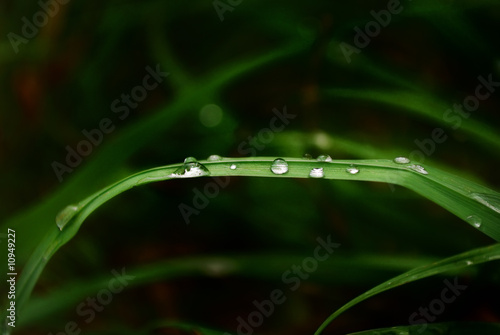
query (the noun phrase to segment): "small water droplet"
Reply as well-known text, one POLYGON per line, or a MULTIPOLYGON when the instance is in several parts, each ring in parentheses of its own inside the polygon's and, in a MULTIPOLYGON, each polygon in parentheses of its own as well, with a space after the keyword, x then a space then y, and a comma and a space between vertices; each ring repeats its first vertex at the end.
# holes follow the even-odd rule
POLYGON ((425 168, 420 165, 416 165, 414 164, 408 167, 411 167, 409 168, 419 173, 424 174, 428 174, 428 173, 425 169, 425 168))
POLYGON ((174 178, 188 178, 206 176, 210 174, 209 170, 202 164, 198 162, 192 157, 187 157, 184 164, 175 171, 170 176, 174 178))
POLYGON ((473 264, 473 262, 469 260, 466 260, 465 262, 467 266, 469 266, 473 264))
POLYGON ((271 170, 274 174, 278 174, 279 175, 284 174, 288 172, 288 163, 284 160, 280 158, 278 158, 273 161, 271 166, 271 170))
POLYGON ((398 164, 406 164, 410 163, 410 159, 409 159, 406 157, 396 157, 395 159, 394 157, 394 162, 398 164))
POLYGON ((471 196, 477 201, 489 208, 498 213, 500 213, 500 196, 498 195, 493 194, 477 193, 472 193, 471 196))
POLYGON ((230 167, 231 170, 236 170, 237 166, 234 164, 233 163, 230 167))
POLYGON ((314 178, 322 178, 324 177, 324 173, 323 168, 314 168, 310 170, 309 177, 314 178))
POLYGON ((56 224, 61 231, 74 216, 78 211, 79 207, 73 204, 67 206, 59 212, 56 216, 55 221, 56 219, 56 224))
POLYGON ((331 157, 328 155, 321 155, 317 157, 317 161, 322 162, 331 162, 333 161, 331 157))
POLYGON ((211 155, 206 159, 209 161, 219 161, 223 159, 221 156, 217 155, 211 155))
POLYGON ((354 175, 358 173, 359 173, 359 169, 354 166, 352 166, 348 168, 347 167, 346 171, 351 174, 354 175))
POLYGON ((481 223, 482 221, 480 217, 476 215, 471 215, 466 218, 466 221, 472 225, 476 228, 480 228, 481 227, 481 223))
POLYGON ((305 153, 302 158, 308 160, 313 159, 312 155, 311 155, 307 153, 305 153))

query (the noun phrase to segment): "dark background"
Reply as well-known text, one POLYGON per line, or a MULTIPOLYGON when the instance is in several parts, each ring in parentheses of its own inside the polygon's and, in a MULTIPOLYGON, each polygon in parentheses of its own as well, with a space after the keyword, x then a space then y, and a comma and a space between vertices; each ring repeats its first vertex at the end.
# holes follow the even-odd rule
MULTIPOLYGON (((14 227, 19 237, 17 260, 22 266, 59 210, 132 173, 152 167, 182 162, 187 155, 203 159, 212 154, 234 157, 248 156, 248 140, 269 126, 275 108, 296 115, 284 129, 254 151, 259 156, 301 157, 304 153, 331 155, 334 159, 391 158, 410 155, 419 148, 415 142, 430 138, 434 128, 443 128, 449 138, 424 157, 425 162, 499 190, 499 124, 500 92, 494 92, 455 130, 442 114, 474 93, 480 76, 500 82, 500 64, 498 38, 500 7, 495 1, 401 1, 402 10, 348 61, 341 52, 340 43, 355 44, 355 26, 364 29, 374 18, 370 11, 387 10, 388 1, 243 1, 224 13, 222 22, 211 1, 71 1, 61 5, 35 35, 19 45, 17 53, 9 40, 11 32, 23 37, 23 16, 33 23, 33 15, 42 10, 37 2, 5 1, 0 2, 0 156, 2 232, 14 227), (67 145, 74 150, 85 137, 81 131, 96 129, 105 117, 115 126, 70 173, 65 173, 59 181, 53 168, 54 161, 66 165, 67 145), (142 83, 148 66, 170 74, 121 120, 111 107, 113 101, 142 83), (222 118, 211 127, 203 124, 200 110, 211 103, 217 106, 222 118)), ((112 270, 218 254, 237 265, 236 271, 182 273, 170 280, 160 276, 122 292, 88 325, 75 312, 76 302, 25 327, 18 334, 43 334, 61 332, 68 321, 77 319, 84 332, 126 333, 122 329, 140 330, 158 320, 176 320, 235 333, 238 316, 246 317, 253 310, 252 301, 267 299, 274 288, 285 290, 288 300, 255 331, 261 334, 311 334, 335 309, 377 284, 415 266, 494 242, 438 206, 408 190, 390 184, 300 179, 234 178, 187 225, 178 207, 182 203, 193 207, 194 189, 203 190, 210 178, 155 183, 134 189, 117 197, 91 215, 76 237, 51 260, 33 294, 39 298, 78 282, 109 277, 112 270), (313 252, 317 238, 329 235, 341 246, 332 257, 346 263, 323 265, 293 293, 281 280, 281 273, 313 252), (254 257, 253 263, 242 260, 239 254, 254 257), (358 260, 370 256, 373 262, 358 260)), ((408 324, 408 316, 439 295, 447 276, 427 279, 379 295, 345 313, 325 333, 340 334, 374 328, 408 324)), ((498 288, 500 274, 491 263, 473 268, 459 279, 471 287, 437 319, 500 322, 498 306, 490 294, 498 288)), ((182 334, 168 327, 158 327, 157 334, 182 334)), ((220 114, 208 113, 209 121, 220 114)))

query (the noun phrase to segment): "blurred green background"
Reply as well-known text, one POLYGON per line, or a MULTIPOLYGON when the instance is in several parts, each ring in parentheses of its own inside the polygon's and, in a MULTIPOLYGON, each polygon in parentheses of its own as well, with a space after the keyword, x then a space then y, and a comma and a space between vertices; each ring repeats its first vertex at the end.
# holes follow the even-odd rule
MULTIPOLYGON (((0 115, 1 233, 16 229, 18 267, 22 266, 55 218, 59 210, 132 173, 152 167, 182 162, 187 155, 203 159, 214 153, 225 156, 293 156, 328 154, 337 159, 412 157, 418 142, 431 138, 434 128, 443 128, 448 138, 422 157, 426 162, 500 191, 499 163, 500 92, 494 92, 458 124, 445 119, 444 112, 475 93, 479 76, 500 81, 499 35, 500 5, 495 1, 402 1, 388 24, 370 37, 368 44, 346 58, 341 48, 343 42, 355 47, 356 26, 361 30, 393 1, 220 1, 231 9, 224 11, 209 0, 173 1, 70 1, 44 10, 38 2, 4 0, 0 4, 0 115), (88 131, 98 129, 105 118, 114 126, 79 164, 57 177, 53 162, 66 165, 67 147, 76 150, 88 131), (293 117, 282 131, 263 134, 277 112, 285 108, 293 117), (170 73, 156 88, 141 91, 148 67, 170 73), (23 26, 41 11, 50 14, 31 39, 23 35, 23 26), (113 103, 133 93, 147 92, 143 100, 125 107, 127 102, 113 103)), ((236 333, 237 316, 245 317, 255 309, 251 301, 267 299, 274 288, 286 291, 287 301, 255 331, 260 334, 311 334, 331 312, 367 289, 412 267, 494 242, 443 209, 412 192, 391 184, 336 181, 235 178, 186 223, 178 205, 193 206, 194 189, 203 191, 210 178, 155 183, 126 192, 92 214, 77 236, 52 259, 35 289, 34 297, 41 299, 40 311, 47 308, 42 299, 61 291, 54 299, 63 307, 41 318, 31 308, 30 321, 18 334, 57 334, 72 319, 86 332, 120 333, 147 328, 157 320, 176 320, 236 333), (75 312, 75 307, 100 286, 63 306, 65 292, 85 292, 85 284, 111 277, 111 270, 151 265, 156 270, 165 268, 164 260, 182 263, 217 254, 235 267, 208 260, 193 266, 194 270, 179 270, 170 280, 156 273, 149 282, 125 289, 88 325, 75 312), (281 273, 314 252, 316 238, 329 236, 342 247, 293 293, 281 280, 281 273)), ((373 298, 343 315, 326 330, 332 335, 374 328, 408 324, 408 316, 438 295, 443 286, 443 277, 423 280, 373 298)), ((438 319, 500 322, 500 309, 490 293, 498 289, 500 274, 494 262, 468 270, 460 279, 471 287, 438 319)), ((189 334, 169 327, 158 327, 157 334, 189 334)))

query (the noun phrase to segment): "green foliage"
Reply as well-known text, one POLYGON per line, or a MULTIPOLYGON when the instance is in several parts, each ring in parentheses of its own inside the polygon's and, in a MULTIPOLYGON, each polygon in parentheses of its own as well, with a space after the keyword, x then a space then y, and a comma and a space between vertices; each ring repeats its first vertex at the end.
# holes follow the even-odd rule
POLYGON ((402 9, 359 51, 346 56, 340 44, 355 45, 355 26, 363 30, 390 2, 342 2, 228 1, 232 9, 221 14, 212 1, 113 1, 72 1, 62 6, 34 38, 13 48, 7 33, 21 34, 22 16, 31 20, 41 4, 9 1, 0 4, 0 30, 6 38, 0 42, 0 96, 2 200, 0 233, 16 230, 16 268, 19 274, 16 287, 17 325, 13 333, 45 334, 62 330, 74 319, 85 333, 150 334, 168 330, 199 334, 237 333, 238 317, 246 318, 253 309, 252 301, 263 301, 274 288, 285 291, 286 300, 254 333, 414 334, 420 325, 409 325, 409 315, 436 297, 443 279, 456 275, 470 287, 426 328, 425 334, 497 334, 499 305, 491 299, 500 284, 498 267, 500 234, 499 124, 497 83, 500 73, 496 32, 500 6, 494 1, 401 1, 402 9), (88 325, 76 310, 80 304, 110 285, 112 269, 123 269, 135 279, 88 325), (282 278, 286 271, 310 258, 320 236, 330 236, 340 247, 292 291, 282 278), (58 176, 52 168, 55 161, 66 164, 67 146, 75 150, 87 131, 100 128, 103 119, 110 119, 113 126, 71 172, 58 176), (112 103, 142 84, 148 68, 169 72, 128 114, 116 113, 112 103), (490 92, 474 111, 457 112, 454 106, 479 93, 490 92), (289 167, 285 174, 272 173, 271 163, 282 156, 289 167), (173 164, 189 156, 203 158, 217 152, 223 159, 173 164), (220 119, 208 127, 201 114, 214 107, 220 119), (299 158, 305 153, 333 156, 333 162, 299 158), (323 168, 324 178, 309 178, 311 170, 323 168), (412 163, 397 164, 393 158, 408 155, 412 163), (484 81, 495 82, 485 92, 484 81))

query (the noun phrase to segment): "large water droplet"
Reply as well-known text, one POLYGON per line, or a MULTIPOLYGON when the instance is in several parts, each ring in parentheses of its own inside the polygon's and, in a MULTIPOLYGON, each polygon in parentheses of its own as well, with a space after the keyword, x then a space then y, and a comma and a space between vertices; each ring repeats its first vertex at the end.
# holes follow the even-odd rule
POLYGON ((274 174, 278 174, 279 175, 284 174, 288 172, 288 163, 284 160, 280 158, 278 158, 273 161, 271 166, 271 170, 274 174))
POLYGON ((359 173, 359 169, 354 166, 352 166, 348 168, 347 167, 346 171, 351 174, 355 175, 355 174, 359 173))
POLYGON ((310 170, 309 177, 314 178, 322 178, 324 177, 324 173, 323 168, 314 168, 310 170))
POLYGON ((408 167, 411 167, 409 168, 419 173, 424 174, 428 174, 428 173, 425 169, 425 168, 419 165, 416 165, 414 164, 408 167))
POLYGON ((188 178, 206 176, 210 174, 209 170, 205 166, 198 162, 193 157, 189 157, 185 159, 184 164, 171 174, 171 177, 176 178, 188 178))
POLYGON ((219 161, 223 159, 221 156, 217 155, 211 155, 206 159, 209 161, 219 161))
POLYGON ((405 157, 396 157, 395 159, 394 157, 394 162, 398 164, 406 164, 410 163, 410 159, 409 159, 405 157))
POLYGON ((56 224, 61 231, 74 216, 78 211, 79 207, 73 204, 67 206, 58 213, 55 218, 56 224))
POLYGON ((481 223, 482 221, 480 217, 476 215, 471 215, 466 218, 466 221, 472 225, 476 228, 480 228, 481 227, 481 223))
POLYGON ((332 158, 328 155, 321 155, 317 157, 317 161, 322 162, 332 162, 332 158))
POLYGON ((236 164, 232 164, 230 167, 231 170, 236 170, 237 168, 236 164))
POLYGON ((500 196, 495 194, 476 193, 472 193, 471 196, 472 198, 489 208, 498 213, 500 213, 500 196))

